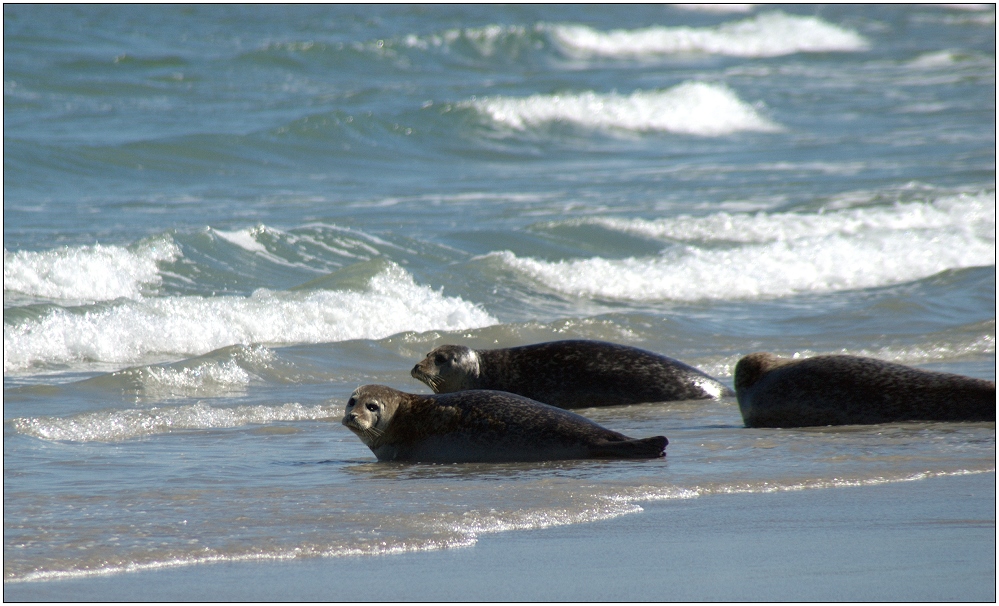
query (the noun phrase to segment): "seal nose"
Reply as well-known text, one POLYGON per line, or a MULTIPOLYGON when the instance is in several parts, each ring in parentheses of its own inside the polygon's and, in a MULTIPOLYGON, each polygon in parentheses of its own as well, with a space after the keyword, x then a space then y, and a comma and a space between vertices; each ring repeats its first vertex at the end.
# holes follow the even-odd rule
POLYGON ((420 365, 416 364, 411 371, 411 375, 413 378, 420 379, 421 372, 420 371, 420 365))

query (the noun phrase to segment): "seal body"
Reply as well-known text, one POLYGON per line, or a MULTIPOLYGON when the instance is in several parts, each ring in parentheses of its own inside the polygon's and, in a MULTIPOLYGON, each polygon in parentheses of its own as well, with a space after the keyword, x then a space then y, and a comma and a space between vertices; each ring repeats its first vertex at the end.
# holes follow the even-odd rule
POLYGON ((428 384, 437 394, 474 389, 507 391, 541 402, 566 409, 650 402, 714 398, 735 395, 730 389, 698 369, 662 355, 632 347, 600 341, 567 340, 493 350, 476 350, 460 345, 443 345, 436 348, 412 369, 411 376, 428 384))
POLYGON ((820 356, 798 360, 781 358, 768 353, 758 352, 743 357, 735 367, 735 384, 740 411, 747 427, 788 427, 882 423, 904 421, 996 421, 995 382, 948 373, 928 371, 870 358, 842 355, 820 356))
POLYGON ((577 414, 506 392, 476 390, 445 394, 426 395, 408 394, 382 385, 366 385, 356 389, 348 401, 342 423, 362 440, 380 461, 449 462, 500 462, 600 458, 641 459, 662 457, 668 440, 661 436, 644 439, 633 439, 605 428, 577 414))

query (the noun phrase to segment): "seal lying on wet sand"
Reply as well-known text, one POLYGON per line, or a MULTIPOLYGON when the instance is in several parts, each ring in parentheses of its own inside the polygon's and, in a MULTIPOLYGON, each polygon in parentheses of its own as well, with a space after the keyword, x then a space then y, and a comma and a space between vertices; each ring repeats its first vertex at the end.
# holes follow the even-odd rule
POLYGON ((787 427, 881 423, 903 421, 996 421, 995 382, 947 373, 928 371, 876 359, 844 355, 829 355, 797 360, 781 358, 770 353, 758 352, 743 357, 735 367, 735 384, 740 410, 747 427, 787 427))
POLYGON ((632 347, 600 341, 566 340, 502 349, 476 350, 460 345, 443 345, 436 348, 412 369, 411 376, 429 385, 437 394, 472 389, 485 389, 506 391, 565 409, 651 402, 714 398, 735 395, 730 389, 698 369, 662 355, 632 347))
POLYGON ((605 428, 579 415, 506 392, 476 390, 438 395, 407 394, 382 385, 366 385, 355 390, 348 401, 342 423, 360 438, 380 460, 432 462, 499 462, 602 458, 639 459, 663 457, 668 440, 661 436, 644 439, 633 439, 605 428))

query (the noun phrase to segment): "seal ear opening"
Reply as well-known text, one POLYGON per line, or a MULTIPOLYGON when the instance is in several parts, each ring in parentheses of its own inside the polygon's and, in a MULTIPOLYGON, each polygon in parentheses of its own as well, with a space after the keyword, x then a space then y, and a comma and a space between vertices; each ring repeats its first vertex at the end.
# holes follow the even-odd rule
POLYGON ((631 458, 635 459, 650 458, 659 458, 665 456, 665 448, 668 443, 668 439, 662 435, 644 439, 632 439, 613 442, 607 442, 593 448, 591 452, 592 456, 598 458, 631 458))

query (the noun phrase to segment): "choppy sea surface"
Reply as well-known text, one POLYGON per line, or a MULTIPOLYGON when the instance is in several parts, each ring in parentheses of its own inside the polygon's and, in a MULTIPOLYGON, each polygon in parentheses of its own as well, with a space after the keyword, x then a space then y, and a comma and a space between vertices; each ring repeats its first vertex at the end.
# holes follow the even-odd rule
POLYGON ((579 411, 603 425, 635 437, 663 434, 671 439, 665 460, 462 465, 383 464, 339 423, 346 397, 361 383, 429 393, 408 371, 431 347, 450 342, 488 349, 565 338, 605 339, 653 350, 697 366, 729 384, 738 358, 760 349, 791 357, 844 352, 995 380, 995 6, 638 6, 4 5, 4 581, 23 582, 212 563, 420 551, 471 545, 484 533, 581 523, 640 511, 643 501, 865 485, 995 471, 995 423, 918 423, 791 430, 744 429, 735 400, 659 403, 579 411))

